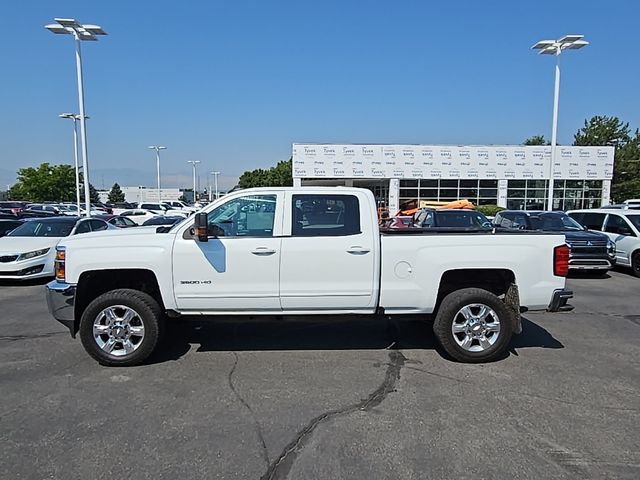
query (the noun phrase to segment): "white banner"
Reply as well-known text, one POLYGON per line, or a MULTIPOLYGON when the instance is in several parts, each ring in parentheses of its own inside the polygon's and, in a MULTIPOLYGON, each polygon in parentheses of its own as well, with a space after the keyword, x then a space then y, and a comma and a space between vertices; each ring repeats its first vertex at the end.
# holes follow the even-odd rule
MULTIPOLYGON (((548 179, 551 161, 551 146, 441 146, 419 145, 355 145, 293 144, 293 178, 385 178, 409 179, 413 178, 430 179, 437 178, 460 179, 548 179)), ((557 179, 612 179, 615 147, 571 147, 557 147, 553 176, 557 179)))

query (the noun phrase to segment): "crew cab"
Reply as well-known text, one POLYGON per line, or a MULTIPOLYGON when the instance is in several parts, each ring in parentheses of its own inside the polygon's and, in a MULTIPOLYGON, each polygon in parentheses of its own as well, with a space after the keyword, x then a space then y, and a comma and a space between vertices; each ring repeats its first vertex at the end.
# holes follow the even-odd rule
POLYGON ((433 332, 444 349, 455 360, 467 362, 489 361, 505 353, 513 333, 521 333, 520 312, 527 310, 565 310, 572 293, 565 288, 569 251, 563 235, 477 231, 431 228, 379 229, 375 199, 369 189, 292 187, 239 190, 220 198, 195 215, 174 226, 93 234, 91 239, 65 238, 56 250, 56 279, 47 285, 47 302, 54 317, 68 327, 73 338, 79 332, 84 349, 103 365, 133 365, 141 363, 156 349, 166 317, 233 315, 316 315, 363 314, 372 316, 372 321, 386 316, 414 314, 433 321, 433 332))

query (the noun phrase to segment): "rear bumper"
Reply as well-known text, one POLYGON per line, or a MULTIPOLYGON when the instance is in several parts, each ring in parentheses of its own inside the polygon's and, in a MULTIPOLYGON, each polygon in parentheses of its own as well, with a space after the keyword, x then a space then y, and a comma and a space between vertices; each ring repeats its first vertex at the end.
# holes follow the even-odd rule
POLYGON ((76 286, 55 280, 46 285, 46 293, 47 303, 49 311, 54 318, 68 328, 72 336, 75 337, 76 330, 75 323, 75 316, 74 312, 75 300, 76 286))
POLYGON ((579 258, 572 257, 569 261, 569 270, 607 270, 612 269, 613 265, 612 261, 608 258, 579 258))
POLYGON ((574 307, 566 303, 573 297, 573 293, 571 290, 563 289, 556 289, 553 294, 552 299, 547 309, 549 312, 568 311, 572 310, 574 307))

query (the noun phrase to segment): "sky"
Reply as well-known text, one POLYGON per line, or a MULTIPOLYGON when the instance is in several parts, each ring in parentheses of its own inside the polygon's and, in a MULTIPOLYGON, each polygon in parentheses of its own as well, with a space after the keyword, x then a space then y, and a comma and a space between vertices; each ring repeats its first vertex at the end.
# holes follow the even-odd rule
POLYGON ((553 97, 554 57, 537 55, 530 48, 536 41, 579 32, 592 44, 581 50, 562 53, 558 143, 571 144, 574 134, 592 115, 613 115, 640 128, 640 66, 638 24, 640 17, 640 2, 632 0, 565 2, 482 1, 248 0, 220 1, 111 0, 107 1, 3 1, 0 37, 0 189, 15 182, 17 168, 47 163, 73 163, 72 122, 58 118, 58 113, 78 111, 73 38, 51 34, 43 26, 59 16, 102 26, 109 34, 96 42, 83 42, 90 181, 98 188, 120 185, 156 185, 155 156, 147 145, 165 144, 161 162, 163 187, 189 187, 192 182, 190 160, 199 160, 200 186, 207 184, 207 172, 219 170, 221 190, 232 187, 244 170, 269 167, 290 157, 293 143, 519 144, 529 136, 541 134, 550 139, 553 97))

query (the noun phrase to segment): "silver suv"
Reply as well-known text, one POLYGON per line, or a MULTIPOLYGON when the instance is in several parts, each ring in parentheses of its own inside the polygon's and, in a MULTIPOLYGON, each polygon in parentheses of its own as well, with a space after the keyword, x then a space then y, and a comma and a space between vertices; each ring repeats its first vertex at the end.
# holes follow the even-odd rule
POLYGON ((591 209, 589 210, 575 210, 566 212, 569 216, 589 229, 605 233, 616 245, 616 264, 631 268, 635 276, 640 277, 640 210, 604 209, 591 209))

